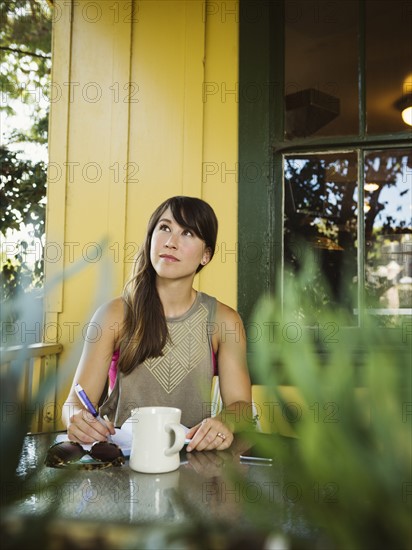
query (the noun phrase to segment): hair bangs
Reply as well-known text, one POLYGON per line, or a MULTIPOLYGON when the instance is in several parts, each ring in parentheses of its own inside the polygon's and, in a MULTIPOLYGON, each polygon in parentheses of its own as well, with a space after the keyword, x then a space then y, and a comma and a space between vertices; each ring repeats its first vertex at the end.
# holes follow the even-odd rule
POLYGON ((182 227, 195 233, 198 238, 205 240, 202 229, 199 225, 199 214, 198 209, 193 208, 193 204, 185 199, 185 197, 175 197, 170 200, 169 206, 176 222, 182 227))

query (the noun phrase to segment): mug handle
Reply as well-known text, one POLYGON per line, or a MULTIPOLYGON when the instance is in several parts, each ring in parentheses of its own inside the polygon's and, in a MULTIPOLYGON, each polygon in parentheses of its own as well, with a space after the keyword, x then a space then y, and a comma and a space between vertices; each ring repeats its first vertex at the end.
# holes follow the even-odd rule
POLYGON ((185 441, 186 437, 186 433, 184 429, 181 424, 175 423, 170 423, 165 426, 165 430, 169 433, 174 431, 175 437, 175 442, 171 447, 166 449, 164 453, 166 456, 170 456, 178 452, 183 448, 185 441))

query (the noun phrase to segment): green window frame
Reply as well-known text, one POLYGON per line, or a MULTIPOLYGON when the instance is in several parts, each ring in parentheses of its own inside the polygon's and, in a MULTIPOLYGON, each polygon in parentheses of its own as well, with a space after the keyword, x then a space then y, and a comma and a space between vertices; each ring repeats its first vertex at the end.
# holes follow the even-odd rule
MULTIPOLYGON (((367 134, 366 129, 365 21, 365 0, 359 0, 358 63, 358 133, 353 135, 326 137, 296 138, 291 141, 284 138, 284 101, 285 47, 284 0, 266 1, 240 0, 240 11, 239 114, 239 196, 238 211, 239 227, 238 308, 246 324, 258 299, 264 292, 273 292, 282 296, 282 284, 276 286, 275 281, 281 281, 284 267, 284 188, 283 181, 284 159, 287 155, 312 154, 339 151, 351 151, 356 153, 358 170, 357 177, 359 194, 363 196, 365 180, 364 167, 364 157, 372 150, 411 148, 411 132, 407 130, 389 134, 367 134), (251 252, 258 250, 259 254, 251 252)), ((365 273, 365 252, 364 231, 360 222, 358 232, 358 296, 359 312, 363 312, 365 273)), ((358 219, 363 220, 363 204, 360 199, 358 219)), ((364 322, 360 313, 359 323, 364 322)))

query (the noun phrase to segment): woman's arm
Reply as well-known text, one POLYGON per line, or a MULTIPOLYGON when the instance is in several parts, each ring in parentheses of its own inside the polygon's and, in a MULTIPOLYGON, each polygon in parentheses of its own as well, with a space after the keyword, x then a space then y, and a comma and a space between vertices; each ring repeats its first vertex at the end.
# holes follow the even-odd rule
POLYGON ((217 329, 212 341, 214 349, 217 351, 220 389, 224 407, 221 413, 215 417, 204 420, 200 426, 193 427, 188 434, 188 438, 193 436, 192 442, 188 445, 187 450, 222 450, 228 448, 233 440, 233 433, 237 430, 241 429, 251 422, 251 386, 246 357, 246 336, 242 321, 238 313, 231 308, 218 302, 215 321, 217 325, 217 329))
POLYGON ((114 429, 111 423, 107 423, 107 428, 84 409, 75 392, 74 387, 76 383, 80 384, 86 392, 91 402, 96 405, 100 398, 105 387, 111 360, 113 353, 117 347, 119 338, 119 330, 123 321, 123 302, 120 297, 101 306, 94 315, 90 323, 90 334, 88 328, 81 357, 75 374, 70 392, 63 406, 62 416, 67 428, 68 435, 70 440, 86 443, 106 440, 108 435, 114 433, 114 429), (96 340, 96 325, 98 329, 99 336, 96 340))
POLYGON ((220 390, 223 403, 223 411, 218 415, 224 423, 233 428, 231 431, 244 428, 246 424, 251 422, 251 385, 246 356, 246 335, 242 321, 238 313, 232 309, 222 304, 218 311, 220 319, 218 323, 219 329, 219 340, 218 357, 220 390))

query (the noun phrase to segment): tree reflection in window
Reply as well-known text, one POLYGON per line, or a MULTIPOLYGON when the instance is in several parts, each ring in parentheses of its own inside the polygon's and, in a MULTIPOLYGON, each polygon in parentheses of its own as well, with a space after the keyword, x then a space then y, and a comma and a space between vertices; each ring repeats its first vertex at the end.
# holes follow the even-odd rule
POLYGON ((366 251, 365 272, 366 304, 370 311, 385 317, 385 324, 393 324, 401 315, 410 314, 412 306, 412 223, 411 219, 412 191, 412 159, 409 151, 400 150, 374 151, 368 152, 365 158, 365 245, 366 251))
POLYGON ((372 313, 384 314, 403 313, 410 307, 411 283, 411 158, 404 149, 368 152, 365 156, 364 223, 358 224, 359 210, 358 206, 359 194, 357 156, 356 151, 297 155, 285 157, 284 166, 285 188, 285 218, 284 233, 286 274, 293 275, 301 266, 301 241, 308 242, 313 255, 313 270, 307 284, 307 291, 311 298, 312 312, 315 316, 325 303, 338 303, 346 306, 352 317, 350 324, 357 324, 357 282, 365 280, 365 303, 372 313), (363 233, 361 241, 366 243, 365 262, 358 262, 358 228, 363 233), (365 268, 365 276, 360 276, 360 270, 365 268), (399 296, 397 303, 393 295, 399 296))

